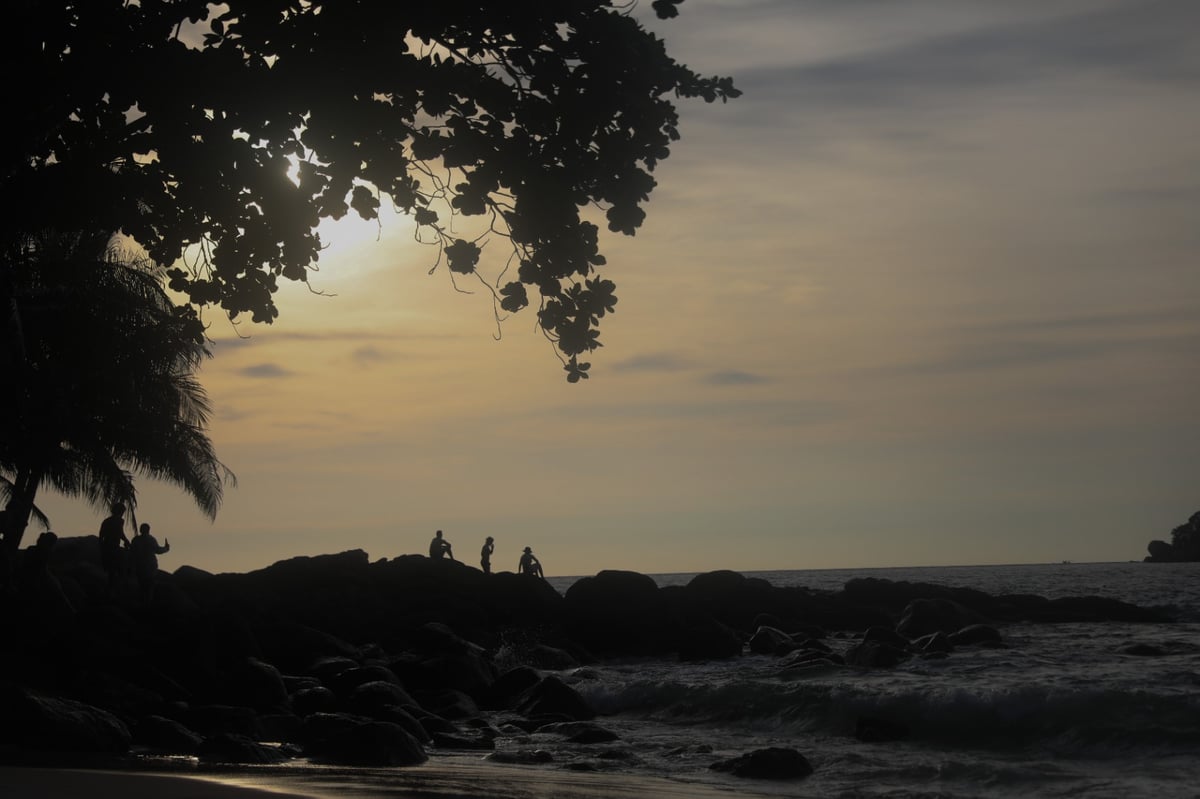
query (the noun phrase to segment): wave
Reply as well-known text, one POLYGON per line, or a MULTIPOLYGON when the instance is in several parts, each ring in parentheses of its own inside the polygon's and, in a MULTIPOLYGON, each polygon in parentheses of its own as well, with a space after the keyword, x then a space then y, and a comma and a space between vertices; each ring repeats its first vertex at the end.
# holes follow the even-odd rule
POLYGON ((972 681, 927 679, 913 680, 910 675, 862 678, 841 672, 791 683, 754 675, 712 680, 694 675, 591 675, 574 686, 603 714, 625 714, 671 724, 704 724, 756 733, 852 735, 860 718, 882 720, 907 727, 909 740, 947 747, 1011 748, 1038 745, 1063 753, 1096 754, 1096 749, 1154 749, 1168 751, 1200 744, 1200 696, 1195 689, 1195 673, 1181 672, 1177 685, 1131 687, 1080 683, 1049 683, 978 677, 972 681))

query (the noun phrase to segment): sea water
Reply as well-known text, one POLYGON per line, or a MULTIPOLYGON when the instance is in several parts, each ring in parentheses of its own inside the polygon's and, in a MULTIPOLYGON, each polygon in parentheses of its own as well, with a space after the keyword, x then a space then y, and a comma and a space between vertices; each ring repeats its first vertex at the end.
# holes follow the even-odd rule
MULTIPOLYGON (((991 594, 1020 593, 1056 597, 1098 595, 1168 610, 1177 621, 1169 624, 1022 624, 1002 626, 1004 649, 962 648, 941 660, 914 659, 893 668, 865 670, 826 666, 782 671, 772 656, 751 656, 702 664, 650 661, 605 664, 563 676, 602 713, 601 723, 617 732, 630 757, 622 766, 659 776, 727 786, 746 784, 706 769, 714 761, 768 745, 799 749, 816 768, 800 790, 795 783, 776 787, 779 793, 818 797, 1200 796, 1200 564, 1120 563, 761 572, 752 574, 776 585, 836 590, 851 578, 865 576, 975 588, 991 594), (852 736, 860 717, 882 718, 908 727, 908 739, 886 743, 863 743, 852 736), (1150 643, 1165 654, 1148 657, 1121 653, 1131 643, 1150 643)), ((694 575, 654 575, 659 585, 684 584, 694 575)), ((755 793, 772 793, 770 786, 754 783, 755 793)))
MULTIPOLYGON (((848 579, 865 576, 975 588, 991 594, 1021 593, 1055 597, 1098 595, 1168 610, 1176 620, 1165 624, 1018 624, 1001 626, 1004 648, 960 648, 944 659, 913 659, 892 668, 867 670, 826 665, 782 671, 775 657, 754 655, 703 664, 651 659, 608 662, 557 672, 601 713, 597 723, 620 736, 612 743, 584 746, 564 744, 558 735, 536 734, 498 738, 497 752, 547 750, 554 759, 544 765, 492 765, 479 753, 431 750, 430 764, 416 769, 318 769, 276 782, 285 787, 320 796, 670 797, 729 796, 878 797, 1070 797, 1107 798, 1200 796, 1200 564, 1130 563, 749 572, 776 585, 838 590, 848 579), (804 780, 783 782, 739 779, 708 769, 713 762, 769 746, 796 748, 816 769, 804 780), (881 718, 907 727, 907 739, 868 744, 853 736, 858 718, 881 718), (1155 645, 1163 654, 1148 657, 1121 653, 1134 642, 1155 645)), ((660 586, 686 584, 694 574, 652 575, 660 586)), ((552 578, 555 587, 564 593, 576 578, 552 578)), ((839 652, 853 642, 836 636, 828 641, 839 652)))

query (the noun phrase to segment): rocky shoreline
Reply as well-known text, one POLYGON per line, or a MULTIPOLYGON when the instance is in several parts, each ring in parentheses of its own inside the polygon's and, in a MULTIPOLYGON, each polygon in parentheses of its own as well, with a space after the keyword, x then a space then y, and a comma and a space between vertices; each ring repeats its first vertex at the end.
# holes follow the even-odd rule
MULTIPOLYGON (((823 664, 853 670, 889 668, 911 657, 951 657, 959 647, 1003 646, 1003 625, 1019 622, 1168 622, 1166 612, 1099 597, 1049 599, 1028 595, 990 595, 976 590, 869 578, 851 580, 838 592, 783 588, 727 570, 700 574, 685 586, 660 587, 646 574, 609 570, 579 580, 562 595, 541 578, 504 573, 487 575, 461 563, 408 555, 372 561, 363 550, 286 560, 246 574, 212 574, 187 566, 159 575, 153 600, 143 604, 134 592, 109 599, 94 537, 59 540, 47 562, 25 570, 16 589, 0 599, 0 631, 9 647, 0 664, 0 761, 21 764, 130 758, 144 753, 194 756, 203 764, 269 764, 299 757, 348 767, 417 765, 440 751, 493 751, 496 738, 549 731, 582 748, 612 739, 586 701, 554 673, 613 658, 648 657, 690 661, 740 657, 746 653, 774 656, 781 671, 823 664)), ((748 777, 802 777, 808 765, 790 753, 762 752, 713 766, 748 777)), ((865 718, 858 733, 864 740, 903 736, 904 730, 865 718)), ((545 763, 547 752, 525 750, 494 753, 503 762, 545 763)))

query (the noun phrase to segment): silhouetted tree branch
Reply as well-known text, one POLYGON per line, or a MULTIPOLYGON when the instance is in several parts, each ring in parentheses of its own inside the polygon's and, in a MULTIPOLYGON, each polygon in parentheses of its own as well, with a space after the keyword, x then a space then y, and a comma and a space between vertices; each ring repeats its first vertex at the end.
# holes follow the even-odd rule
MULTIPOLYGON (((493 286, 503 313, 518 312, 536 298, 539 325, 565 357, 569 380, 587 376, 579 357, 598 347, 598 323, 615 306, 614 284, 595 275, 602 264, 596 208, 611 231, 632 235, 642 222, 656 167, 679 136, 676 99, 724 100, 739 95, 729 78, 702 77, 669 57, 663 43, 630 15, 631 7, 598 0, 506 3, 479 0, 403 3, 386 0, 232 0, 216 6, 201 0, 90 0, 83 2, 17 4, 8 19, 20 77, 9 83, 10 132, 14 135, 1 169, 7 236, 50 228, 119 230, 139 243, 156 263, 172 265, 169 285, 197 302, 268 323, 278 314, 273 298, 280 278, 304 282, 322 252, 317 223, 353 212, 364 219, 377 219, 384 194, 396 210, 412 216, 455 275, 477 273, 483 253, 482 239, 453 232, 456 217, 484 217, 486 230, 506 236, 518 261, 515 280, 493 286)), ((652 7, 663 18, 677 15, 678 0, 656 0, 652 7)))

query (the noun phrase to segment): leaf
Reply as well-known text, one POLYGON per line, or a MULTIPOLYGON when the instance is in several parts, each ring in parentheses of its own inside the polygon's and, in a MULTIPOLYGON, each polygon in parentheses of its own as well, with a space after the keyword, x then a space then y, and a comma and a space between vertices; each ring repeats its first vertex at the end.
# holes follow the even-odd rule
POLYGON ((522 283, 516 282, 510 282, 501 289, 500 293, 503 297, 501 304, 501 308, 507 312, 514 313, 522 309, 528 305, 528 301, 526 289, 522 283))
POLYGON ((454 243, 445 247, 445 252, 450 270, 457 273, 468 274, 474 272, 482 250, 473 243, 458 238, 454 243))
POLYGON ((435 225, 438 220, 438 213, 432 210, 425 208, 417 208, 414 213, 414 218, 417 225, 435 225))

